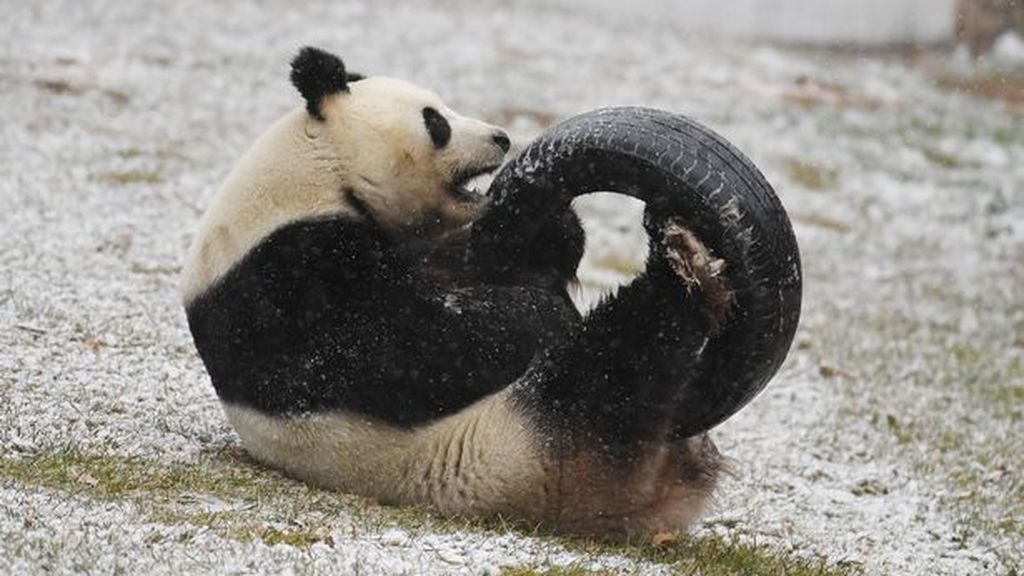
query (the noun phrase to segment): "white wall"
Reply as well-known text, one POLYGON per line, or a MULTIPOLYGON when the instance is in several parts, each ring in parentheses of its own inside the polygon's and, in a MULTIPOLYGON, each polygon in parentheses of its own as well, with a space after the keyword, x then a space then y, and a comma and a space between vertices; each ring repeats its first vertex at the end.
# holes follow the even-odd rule
POLYGON ((911 42, 940 42, 952 39, 954 22, 953 7, 955 0, 608 0, 561 0, 582 10, 606 11, 623 16, 652 17, 678 25, 683 30, 735 37, 762 38, 792 42, 876 44, 911 42))

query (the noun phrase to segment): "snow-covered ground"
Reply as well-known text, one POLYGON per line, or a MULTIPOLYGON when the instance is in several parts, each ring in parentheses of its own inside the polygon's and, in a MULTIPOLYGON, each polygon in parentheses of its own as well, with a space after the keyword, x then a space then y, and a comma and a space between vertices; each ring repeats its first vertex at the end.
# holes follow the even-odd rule
MULTIPOLYGON (((288 60, 300 45, 316 44, 340 53, 353 70, 406 77, 438 90, 455 109, 508 126, 521 141, 554 120, 598 106, 636 103, 686 113, 722 132, 761 166, 790 211, 804 255, 806 286, 803 322, 790 361, 762 396, 714 434, 738 471, 695 534, 717 534, 872 574, 999 574, 1021 569, 1024 543, 1024 97, 1008 104, 974 98, 968 91, 1007 94, 1006 82, 937 60, 909 68, 899 62, 838 57, 690 38, 671 24, 591 13, 577 4, 518 7, 497 0, 406 2, 177 1, 164 3, 47 1, 4 2, 0 58, 0 573, 227 573, 231 572, 480 573, 511 565, 575 563, 617 571, 666 571, 670 568, 605 553, 583 554, 549 539, 457 529, 431 532, 387 520, 367 523, 361 504, 312 492, 242 460, 191 342, 175 291, 181 260, 203 207, 240 154, 271 121, 300 101, 286 79, 288 60), (311 545, 293 545, 296 528, 318 534, 311 545), (175 488, 182 478, 205 489, 183 495, 175 488), (118 485, 122 475, 142 476, 130 490, 118 485)), ((581 274, 593 290, 615 283, 636 266, 638 208, 609 196, 581 205, 593 243, 581 274)))

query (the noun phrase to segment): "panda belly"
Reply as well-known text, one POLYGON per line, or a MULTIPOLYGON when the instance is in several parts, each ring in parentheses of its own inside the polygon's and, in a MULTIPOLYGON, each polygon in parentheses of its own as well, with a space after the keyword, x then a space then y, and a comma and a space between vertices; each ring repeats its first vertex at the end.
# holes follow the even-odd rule
POLYGON ((572 454, 550 449, 550 440, 538 433, 537 422, 511 399, 509 389, 486 398, 467 409, 425 426, 406 429, 347 412, 320 413, 294 417, 269 415, 246 407, 224 405, 225 412, 248 450, 257 460, 313 485, 368 496, 388 504, 425 506, 445 516, 496 518, 534 522, 541 521, 554 528, 582 534, 646 534, 684 525, 701 513, 709 500, 712 484, 680 478, 680 470, 701 466, 714 449, 706 438, 694 438, 637 452, 637 461, 627 470, 598 457, 593 449, 572 454))
POLYGON ((406 429, 353 412, 339 411, 292 416, 270 415, 247 407, 224 404, 225 413, 253 457, 292 476, 318 486, 374 497, 385 503, 425 505, 446 515, 505 516, 511 518, 549 517, 559 502, 551 497, 557 493, 558 474, 540 446, 530 421, 509 403, 507 392, 496 393, 457 413, 426 425, 406 429))

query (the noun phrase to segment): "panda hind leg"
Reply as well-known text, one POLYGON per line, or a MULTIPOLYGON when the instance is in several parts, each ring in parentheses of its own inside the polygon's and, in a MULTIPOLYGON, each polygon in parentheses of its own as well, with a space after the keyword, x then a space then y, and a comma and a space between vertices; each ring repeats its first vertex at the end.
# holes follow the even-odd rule
POLYGON ((555 523, 570 530, 606 534, 643 534, 683 527, 703 509, 724 467, 723 460, 706 435, 680 439, 671 436, 675 415, 673 398, 681 386, 691 385, 699 360, 699 352, 726 318, 732 299, 722 272, 726 265, 715 257, 685 227, 669 223, 653 246, 646 271, 593 310, 565 341, 534 362, 527 374, 513 386, 512 395, 524 414, 534 423, 547 457, 557 463, 560 511, 555 523))

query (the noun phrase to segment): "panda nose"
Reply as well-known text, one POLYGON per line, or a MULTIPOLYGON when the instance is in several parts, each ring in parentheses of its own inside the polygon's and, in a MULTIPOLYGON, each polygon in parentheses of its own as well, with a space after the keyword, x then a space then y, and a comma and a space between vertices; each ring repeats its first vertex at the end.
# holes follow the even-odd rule
POLYGON ((510 148, 510 140, 508 136, 505 132, 496 132, 492 137, 494 142, 503 152, 507 152, 510 148))

